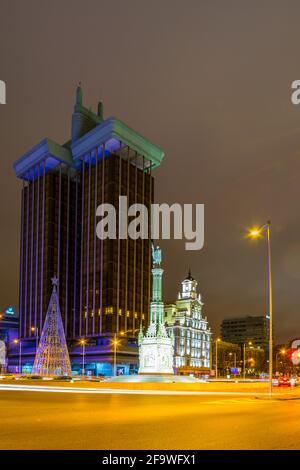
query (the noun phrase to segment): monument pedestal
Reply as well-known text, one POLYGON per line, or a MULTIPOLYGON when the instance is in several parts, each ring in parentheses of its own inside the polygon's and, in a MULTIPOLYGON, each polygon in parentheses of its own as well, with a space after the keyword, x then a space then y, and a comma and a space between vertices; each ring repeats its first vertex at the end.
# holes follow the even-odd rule
POLYGON ((158 336, 149 336, 146 334, 143 338, 140 344, 139 357, 139 374, 152 375, 174 375, 173 364, 173 340, 165 333, 167 335, 162 337, 158 336))

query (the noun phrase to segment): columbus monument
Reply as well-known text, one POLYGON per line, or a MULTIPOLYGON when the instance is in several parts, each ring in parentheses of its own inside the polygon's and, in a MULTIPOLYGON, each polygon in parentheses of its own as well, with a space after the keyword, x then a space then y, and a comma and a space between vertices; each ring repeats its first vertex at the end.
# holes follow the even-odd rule
POLYGON ((162 280, 163 270, 161 267, 161 248, 152 246, 152 298, 150 306, 150 323, 145 334, 143 332, 142 325, 139 334, 139 374, 156 374, 158 375, 173 374, 173 359, 174 353, 173 344, 174 340, 172 331, 169 335, 165 327, 164 320, 164 304, 162 298, 162 280))

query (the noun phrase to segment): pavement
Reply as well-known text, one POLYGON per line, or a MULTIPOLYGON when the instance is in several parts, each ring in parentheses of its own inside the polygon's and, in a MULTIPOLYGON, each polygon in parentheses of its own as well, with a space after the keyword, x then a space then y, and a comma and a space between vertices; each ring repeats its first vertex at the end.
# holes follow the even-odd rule
POLYGON ((273 398, 269 398, 264 391, 245 393, 237 389, 217 390, 193 390, 191 394, 186 390, 127 390, 117 389, 102 383, 95 387, 94 384, 58 384, 14 384, 2 382, 0 386, 0 449, 102 449, 106 450, 171 449, 300 449, 299 425, 300 421, 300 394, 298 390, 276 390, 273 398))

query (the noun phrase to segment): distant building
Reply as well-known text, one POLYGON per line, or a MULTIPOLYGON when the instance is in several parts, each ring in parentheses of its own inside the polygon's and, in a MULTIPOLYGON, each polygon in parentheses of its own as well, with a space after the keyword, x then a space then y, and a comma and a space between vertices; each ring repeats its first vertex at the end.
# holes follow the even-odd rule
POLYGON ((7 352, 11 347, 14 340, 18 338, 19 326, 19 312, 17 307, 9 306, 0 310, 0 371, 6 370, 7 360, 7 352))
POLYGON ((216 376, 216 369, 218 369, 218 377, 225 377, 228 375, 238 375, 241 373, 243 365, 242 356, 242 349, 239 345, 232 343, 227 342, 217 339, 212 342, 212 367, 213 375, 216 376))
POLYGON ((9 306, 3 309, 0 309, 0 340, 4 341, 7 345, 16 338, 18 338, 19 320, 19 312, 17 307, 9 306))
POLYGON ((225 377, 229 375, 234 376, 241 376, 244 372, 244 366, 245 368, 245 376, 257 376, 261 373, 267 370, 264 350, 259 346, 256 347, 248 344, 242 345, 218 340, 213 342, 212 349, 212 361, 214 374, 216 374, 216 361, 218 366, 218 377, 225 377), (217 342, 217 348, 215 347, 217 342))
POLYGON ((169 330, 173 330, 174 340, 174 365, 177 374, 184 375, 192 373, 197 375, 210 371, 210 355, 211 333, 208 323, 207 318, 202 316, 202 311, 203 303, 201 299, 201 295, 197 293, 197 281, 193 278, 189 272, 187 277, 181 282, 182 288, 175 303, 165 305, 165 321, 169 330))
POLYGON ((223 341, 236 344, 242 345, 246 343, 251 342, 254 347, 259 347, 267 351, 269 346, 269 319, 265 316, 247 316, 243 317, 239 317, 224 319, 221 325, 221 337, 223 341))
POLYGON ((6 371, 6 367, 7 355, 6 353, 7 349, 5 344, 4 341, 0 340, 0 373, 2 373, 6 371))

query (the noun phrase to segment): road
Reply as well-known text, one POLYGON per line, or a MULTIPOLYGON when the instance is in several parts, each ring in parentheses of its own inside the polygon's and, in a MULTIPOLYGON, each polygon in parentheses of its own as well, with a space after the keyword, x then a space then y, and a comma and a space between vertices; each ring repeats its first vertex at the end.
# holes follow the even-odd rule
POLYGON ((0 392, 0 414, 1 418, 0 437, 0 449, 154 449, 300 449, 299 425, 300 421, 300 399, 269 399, 263 396, 259 397, 226 395, 161 395, 105 393, 98 394, 84 393, 63 393, 2 390, 0 392))

